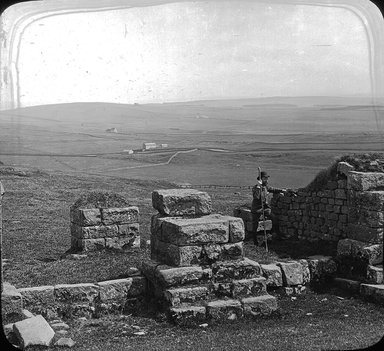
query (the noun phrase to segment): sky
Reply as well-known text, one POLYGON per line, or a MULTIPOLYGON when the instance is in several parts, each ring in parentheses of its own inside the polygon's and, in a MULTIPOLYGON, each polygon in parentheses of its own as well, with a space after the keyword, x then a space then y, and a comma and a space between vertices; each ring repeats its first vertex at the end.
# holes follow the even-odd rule
POLYGON ((81 102, 145 103, 235 98, 253 98, 273 96, 341 96, 370 94, 369 49, 364 25, 356 15, 347 9, 315 6, 232 1, 175 3, 148 7, 88 13, 79 13, 47 17, 34 22, 25 30, 20 44, 18 62, 21 107, 56 103, 81 102))

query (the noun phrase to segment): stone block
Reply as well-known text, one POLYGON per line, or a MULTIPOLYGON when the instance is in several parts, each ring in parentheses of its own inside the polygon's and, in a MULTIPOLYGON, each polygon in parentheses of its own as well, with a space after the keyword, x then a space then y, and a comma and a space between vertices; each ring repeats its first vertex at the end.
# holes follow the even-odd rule
POLYGON ((347 234, 348 238, 359 241, 366 242, 364 243, 376 244, 383 243, 383 235, 384 229, 383 227, 379 228, 373 228, 358 224, 349 224, 348 227, 348 232, 347 234))
POLYGON ((352 197, 351 195, 351 204, 353 207, 365 209, 373 211, 384 211, 384 191, 367 191, 363 192, 354 192, 352 197))
POLYGON ((126 235, 137 236, 141 233, 139 232, 140 228, 139 223, 134 223, 130 224, 121 224, 117 225, 118 229, 118 234, 119 236, 126 235))
POLYGON ((95 298, 96 307, 95 311, 96 315, 101 315, 105 313, 122 313, 128 298, 128 292, 132 284, 132 278, 126 278, 124 279, 120 279, 101 282, 96 284, 99 288, 99 295, 95 298))
POLYGON ((361 284, 360 287, 360 294, 364 297, 381 305, 384 305, 384 284, 377 285, 373 284, 361 284))
POLYGON ((3 286, 3 290, 1 294, 1 300, 2 320, 5 325, 7 322, 11 322, 16 321, 21 319, 23 307, 22 295, 20 293, 14 286, 4 281, 3 286))
POLYGON ((311 276, 308 261, 304 259, 300 259, 299 262, 301 264, 302 268, 303 283, 301 283, 305 285, 311 281, 311 276))
POLYGON ((376 284, 382 284, 384 283, 383 278, 383 266, 376 266, 368 265, 367 270, 367 283, 376 284))
POLYGON ((168 219, 162 220, 162 233, 161 240, 170 243, 180 246, 201 244, 206 243, 227 243, 229 240, 229 224, 228 217, 219 215, 209 215, 197 218, 185 218, 169 217, 168 219))
POLYGON ((374 190, 379 189, 384 187, 384 173, 374 172, 361 172, 351 171, 348 175, 348 188, 352 190, 359 191, 363 191, 374 190))
POLYGON ((290 286, 299 285, 303 284, 303 268, 301 264, 299 262, 295 261, 292 261, 288 262, 277 262, 277 264, 281 269, 282 270, 283 282, 284 286, 290 286))
POLYGON ((246 316, 252 316, 250 317, 269 315, 278 309, 277 300, 276 298, 270 295, 261 295, 263 296, 248 297, 241 299, 241 303, 243 307, 245 317, 246 316))
POLYGON ((91 317, 94 312, 95 308, 95 301, 99 294, 99 286, 94 284, 88 283, 82 284, 61 284, 54 286, 54 293, 55 297, 58 307, 58 311, 59 315, 69 318, 74 317, 80 317, 84 316, 88 318, 91 317))
POLYGON ((43 316, 37 314, 37 316, 30 318, 14 323, 13 330, 17 337, 20 343, 21 347, 25 349, 26 347, 31 346, 49 346, 55 334, 55 332, 44 318, 43 316))
POLYGON ((372 265, 378 265, 383 264, 383 245, 381 244, 376 244, 374 245, 365 246, 362 250, 362 256, 365 260, 367 262, 372 265))
POLYGON ((105 238, 99 238, 97 239, 79 239, 77 240, 78 246, 81 250, 86 251, 91 251, 100 250, 104 248, 105 248, 105 238))
POLYGON ((23 301, 23 306, 32 312, 36 314, 41 314, 45 318, 49 320, 57 317, 57 308, 54 293, 54 286, 40 286, 38 287, 22 288, 18 290, 22 297, 23 301))
POLYGON ((189 266, 201 263, 200 262, 201 258, 202 246, 179 246, 163 242, 151 237, 151 258, 172 266, 189 266))
POLYGON ((212 270, 208 268, 204 269, 200 266, 180 267, 176 267, 163 266, 164 268, 159 267, 156 272, 157 280, 161 286, 166 287, 176 286, 188 284, 198 283, 199 281, 203 281, 207 280, 212 277, 212 270))
POLYGON ((118 227, 117 225, 107 226, 102 225, 100 226, 96 226, 82 227, 72 223, 71 226, 71 236, 76 238, 79 239, 95 239, 109 237, 113 237, 118 235, 118 227))
POLYGON ((354 167, 348 163, 346 162, 339 162, 337 166, 337 172, 347 176, 349 173, 350 172, 354 170, 354 167))
POLYGON ((169 312, 171 321, 177 325, 186 326, 195 326, 200 324, 206 321, 206 306, 185 306, 183 307, 174 307, 170 308, 169 312))
POLYGON ((105 247, 107 248, 122 249, 131 248, 135 248, 140 247, 140 238, 141 237, 136 234, 132 235, 127 234, 129 235, 124 235, 113 237, 111 237, 105 238, 105 247))
POLYGON ((212 270, 213 278, 215 282, 230 282, 234 280, 246 279, 258 277, 262 275, 261 267, 258 263, 247 258, 237 260, 217 262, 211 265, 212 270))
POLYGON ((71 223, 73 223, 77 225, 82 227, 87 226, 97 226, 102 224, 101 219, 101 213, 100 209, 96 208, 87 209, 77 208, 71 208, 70 213, 70 217, 71 223))
POLYGON ((259 277, 255 278, 246 279, 238 280, 234 280, 232 283, 232 297, 236 298, 250 296, 250 295, 255 296, 262 295, 266 294, 266 279, 263 277, 259 277))
POLYGON ((212 204, 210 196, 205 192, 200 191, 193 189, 167 189, 165 190, 156 190, 152 192, 152 204, 155 209, 159 211, 159 214, 171 216, 186 216, 207 215, 211 214, 212 208, 212 204))
POLYGON ((236 300, 228 299, 229 300, 224 300, 212 301, 206 304, 207 317, 212 320, 216 321, 223 320, 234 320, 243 317, 243 309, 240 301, 236 300))
POLYGON ((182 304, 187 303, 194 303, 198 301, 202 301, 208 298, 209 291, 207 287, 203 286, 198 286, 196 287, 190 287, 172 288, 165 290, 164 295, 165 300, 169 303, 170 306, 174 307, 178 307, 182 304))
POLYGON ((279 287, 283 286, 282 272, 279 266, 275 264, 260 264, 261 267, 263 275, 266 279, 266 283, 267 287, 279 287))
POLYGON ((131 206, 123 208, 101 208, 101 215, 102 221, 104 225, 121 224, 131 224, 139 222, 139 211, 138 207, 134 206, 131 206))
POLYGON ((314 255, 307 258, 308 266, 310 271, 311 281, 314 282, 318 282, 329 279, 334 276, 337 270, 337 266, 336 263, 331 256, 314 255))
POLYGON ((168 218, 169 217, 165 217, 159 214, 158 214, 151 216, 151 236, 152 236, 159 240, 162 240, 162 224, 164 220, 168 218))
POLYGON ((245 230, 244 223, 242 219, 236 219, 234 218, 229 220, 229 242, 232 243, 240 242, 244 240, 245 238, 245 230))

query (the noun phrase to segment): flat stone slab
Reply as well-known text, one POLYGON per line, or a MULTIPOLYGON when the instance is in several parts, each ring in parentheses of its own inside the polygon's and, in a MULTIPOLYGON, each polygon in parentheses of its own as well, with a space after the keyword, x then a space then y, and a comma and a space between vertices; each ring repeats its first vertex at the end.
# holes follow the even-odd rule
POLYGON ((193 189, 164 189, 160 190, 156 190, 152 192, 152 206, 163 215, 172 216, 186 216, 207 215, 211 213, 212 209, 212 202, 210 197, 207 193, 193 189))
POLYGON ((227 299, 229 300, 222 300, 212 301, 206 304, 207 312, 207 316, 209 319, 218 321, 221 320, 235 320, 239 318, 243 317, 243 310, 242 305, 239 300, 227 299))
POLYGON ((237 260, 229 261, 223 261, 214 263, 211 267, 212 269, 213 278, 215 282, 231 282, 235 280, 254 278, 261 276, 262 272, 260 264, 254 261, 247 258, 237 260))
POLYGON ((158 268, 157 273, 157 280, 162 286, 167 287, 189 284, 195 283, 208 280, 212 277, 212 273, 211 269, 207 268, 202 268, 201 266, 177 267, 163 266, 158 268))
POLYGON ((243 307, 245 317, 246 316, 254 316, 252 317, 263 315, 269 315, 278 309, 277 299, 270 295, 261 295, 263 296, 248 297, 241 299, 241 303, 243 307))
POLYGON ((140 218, 139 217, 139 208, 136 206, 128 206, 130 207, 118 208, 101 208, 101 218, 104 225, 119 224, 127 224, 138 223, 140 218))
POLYGON ((38 345, 45 346, 49 346, 55 334, 55 332, 44 318, 43 316, 37 314, 37 316, 29 318, 19 322, 14 323, 13 328, 15 334, 19 340, 22 347, 25 348, 29 346, 38 345))
POLYGON ((202 301, 207 299, 209 294, 208 288, 204 286, 198 286, 194 287, 180 288, 175 288, 167 289, 164 293, 165 300, 173 307, 177 307, 185 303, 194 303, 198 301, 202 301))
POLYGON ((243 241, 245 237, 245 230, 243 221, 239 218, 217 214, 213 214, 195 218, 168 217, 152 216, 151 234, 159 240, 180 246, 200 244, 217 243, 234 243, 243 241))

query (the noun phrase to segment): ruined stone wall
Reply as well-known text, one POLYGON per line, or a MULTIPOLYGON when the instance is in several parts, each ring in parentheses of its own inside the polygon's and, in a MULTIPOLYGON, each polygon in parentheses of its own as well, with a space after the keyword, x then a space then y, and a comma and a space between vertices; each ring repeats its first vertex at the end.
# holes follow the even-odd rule
POLYGON ((283 236, 309 240, 320 240, 336 241, 346 238, 368 243, 383 243, 384 219, 384 173, 374 172, 359 172, 353 171, 353 167, 344 162, 340 162, 338 166, 337 179, 328 181, 320 191, 310 191, 303 189, 299 189, 296 197, 291 194, 275 195, 272 200, 272 209, 278 218, 280 232, 283 236))
POLYGON ((289 194, 281 195, 275 194, 272 199, 272 209, 278 218, 280 234, 286 237, 297 237, 298 239, 315 240, 319 239, 333 241, 337 241, 347 236, 348 226, 348 210, 347 187, 347 181, 345 177, 339 176, 339 179, 334 181, 328 181, 322 190, 318 191, 308 191, 299 189, 296 196, 289 194))

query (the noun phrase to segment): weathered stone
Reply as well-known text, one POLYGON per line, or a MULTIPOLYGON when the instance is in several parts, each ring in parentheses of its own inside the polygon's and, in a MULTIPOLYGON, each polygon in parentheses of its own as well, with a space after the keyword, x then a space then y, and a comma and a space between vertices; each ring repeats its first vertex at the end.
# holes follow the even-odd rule
POLYGON ((49 346, 55 334, 55 332, 44 318, 43 316, 37 314, 37 316, 30 318, 24 320, 19 322, 14 323, 13 328, 14 332, 19 340, 22 347, 25 348, 29 346, 38 345, 45 346, 49 346))
POLYGON ((381 244, 376 244, 374 245, 365 246, 362 250, 362 256, 366 261, 367 262, 372 265, 376 265, 383 264, 383 245, 381 244))
POLYGON ((54 345, 56 346, 67 347, 73 347, 76 343, 70 338, 65 337, 58 339, 54 345))
POLYGON ((227 243, 229 240, 229 224, 228 217, 217 215, 208 215, 197 218, 186 218, 170 217, 166 220, 162 220, 162 241, 181 246, 186 245, 192 245, 208 243, 227 243))
POLYGON ((98 296, 99 292, 99 286, 94 284, 88 283, 82 284, 59 284, 54 287, 54 292, 55 298, 58 304, 58 313, 66 317, 81 316, 90 317, 93 313, 95 309, 94 306, 95 300, 98 296))
POLYGON ((358 172, 352 171, 348 173, 348 188, 357 191, 362 191, 373 190, 384 187, 384 173, 374 172, 358 172))
POLYGON ((192 326, 197 325, 203 322, 205 322, 206 318, 206 306, 185 306, 183 307, 174 307, 170 308, 170 318, 175 324, 185 326, 192 326))
POLYGON ((206 300, 208 296, 209 292, 208 288, 204 286, 196 286, 198 287, 183 288, 185 287, 179 288, 172 288, 165 290, 164 294, 165 300, 173 307, 178 307, 184 303, 193 303, 199 301, 206 300))
POLYGON ((366 298, 382 305, 384 305, 384 284, 377 285, 373 284, 361 284, 360 287, 360 295, 361 295, 366 298))
POLYGON ((100 282, 96 284, 99 288, 99 292, 98 299, 100 302, 104 302, 115 301, 121 302, 127 298, 129 290, 132 284, 133 278, 125 278, 123 279, 119 279, 100 282))
POLYGON ((157 272, 158 281, 162 286, 166 287, 196 283, 202 280, 207 279, 213 275, 211 269, 204 269, 200 266, 180 267, 175 267, 177 268, 167 266, 167 268, 159 268, 157 272))
POLYGON ((164 220, 168 219, 168 217, 165 217, 160 214, 156 214, 151 217, 151 236, 155 237, 158 240, 162 240, 162 224, 164 220))
POLYGON ((331 256, 314 255, 307 258, 311 279, 311 281, 316 282, 322 281, 333 277, 337 270, 337 266, 335 261, 333 260, 331 256))
POLYGON ((302 266, 303 282, 303 284, 306 284, 310 282, 311 278, 311 276, 308 261, 304 259, 300 259, 299 262, 302 266))
POLYGON ((337 172, 347 176, 349 173, 350 172, 354 170, 354 167, 348 163, 346 162, 339 162, 337 166, 337 172))
POLYGON ((357 224, 349 224, 348 227, 348 238, 368 243, 374 244, 383 243, 383 235, 384 229, 383 227, 379 228, 373 228, 357 224))
POLYGON ((36 314, 40 314, 49 319, 55 318, 57 316, 56 305, 54 294, 54 286, 40 286, 38 287, 22 288, 18 290, 21 295, 23 299, 23 306, 28 309, 32 312, 36 314))
POLYGON ((212 301, 206 304, 208 318, 214 320, 230 320, 237 319, 243 317, 243 309, 240 301, 228 299, 229 300, 224 300, 212 301))
POLYGON ((202 246, 178 246, 160 241, 152 237, 151 240, 151 258, 173 266, 189 266, 200 263, 201 254, 202 250, 202 246))
POLYGON ((256 296, 261 295, 266 293, 266 279, 263 277, 259 277, 257 278, 246 279, 238 280, 234 280, 232 283, 232 297, 236 298, 241 297, 250 296, 248 295, 256 296))
POLYGON ((127 234, 129 235, 123 235, 115 237, 105 239, 105 247, 109 248, 122 249, 131 248, 135 248, 140 247, 140 236, 136 235, 137 234, 133 235, 127 234))
POLYGON ((354 192, 352 197, 351 198, 351 204, 352 206, 357 208, 361 208, 373 211, 383 211, 384 209, 384 191, 367 191, 363 192, 354 192))
POLYGON ((118 226, 116 225, 104 226, 105 225, 95 226, 83 227, 72 223, 71 226, 71 235, 72 237, 76 237, 78 239, 95 239, 109 237, 114 237, 118 235, 118 226))
POLYGON ((84 251, 91 251, 100 250, 104 248, 105 248, 105 238, 100 238, 96 239, 79 239, 77 240, 78 244, 78 247, 82 249, 84 251))
POLYGON ((275 264, 261 264, 261 268, 263 273, 263 275, 266 279, 266 283, 267 287, 281 287, 283 284, 282 273, 280 267, 275 264))
POLYGON ((235 279, 235 280, 253 278, 258 277, 262 274, 260 265, 258 263, 247 258, 242 259, 230 261, 218 262, 212 264, 212 269, 213 277, 216 282, 230 282, 235 279))
POLYGON ((252 316, 269 315, 278 309, 277 301, 275 297, 268 295, 261 295, 263 296, 248 297, 241 299, 241 303, 243 307, 245 317, 246 316, 252 316))
POLYGON ((63 322, 56 322, 54 323, 50 323, 50 327, 51 326, 53 330, 58 330, 65 329, 65 330, 69 329, 69 325, 63 322))
POLYGON ((291 262, 277 262, 277 265, 281 267, 283 279, 283 282, 284 286, 288 286, 299 285, 303 284, 303 269, 302 265, 298 262, 294 261, 289 261, 291 262))
POLYGON ((139 230, 140 228, 139 223, 133 223, 131 224, 119 224, 118 227, 118 235, 121 236, 128 235, 137 237, 139 234, 139 230))
POLYGON ((71 208, 70 213, 70 218, 71 222, 79 226, 97 226, 102 224, 101 219, 101 213, 100 209, 96 208, 87 209, 77 208, 71 208))
POLYGON ((229 242, 232 243, 240 242, 244 240, 245 238, 245 232, 244 223, 242 219, 230 219, 229 222, 229 242))
POLYGON ((12 322, 13 321, 19 320, 22 315, 23 305, 22 296, 16 288, 10 284, 4 281, 3 286, 3 290, 1 294, 1 299, 2 319, 4 324, 7 324, 8 321, 12 322))
POLYGON ((220 261, 236 259, 243 257, 243 242, 237 242, 239 243, 223 244, 208 244, 203 246, 201 257, 201 263, 211 264, 216 261, 220 261))
POLYGON ((154 208, 164 215, 174 216, 193 215, 193 216, 200 215, 207 215, 211 213, 212 209, 211 197, 205 192, 200 191, 193 189, 167 189, 165 190, 156 190, 152 192, 152 204, 154 208))
POLYGON ((368 265, 367 270, 367 282, 373 284, 382 284, 384 283, 383 278, 383 266, 376 266, 368 265))
POLYGON ((139 222, 139 211, 138 207, 134 206, 122 208, 101 208, 101 215, 102 221, 104 225, 121 224, 131 224, 139 222))

